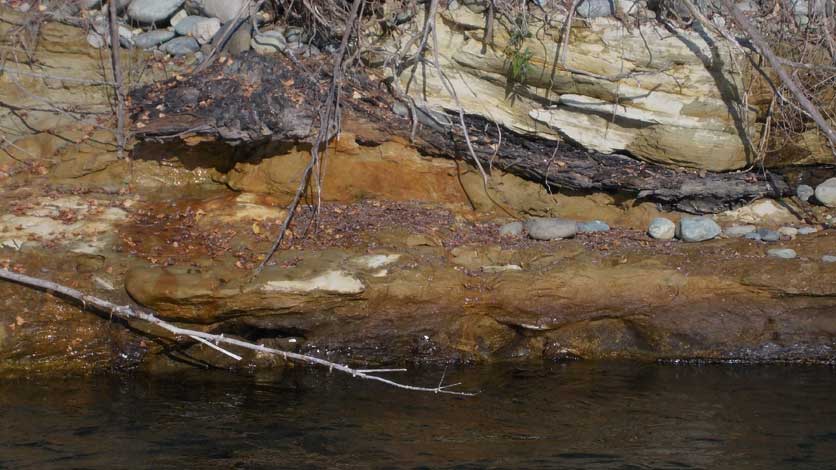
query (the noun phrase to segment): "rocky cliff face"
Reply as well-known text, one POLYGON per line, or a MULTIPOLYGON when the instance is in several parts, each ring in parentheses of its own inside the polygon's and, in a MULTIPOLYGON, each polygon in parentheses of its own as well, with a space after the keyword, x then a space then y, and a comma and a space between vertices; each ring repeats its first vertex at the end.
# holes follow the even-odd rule
MULTIPOLYGON (((547 24, 532 11, 524 32, 499 14, 496 19, 492 45, 485 46, 486 14, 480 8, 454 3, 437 18, 440 62, 466 113, 479 115, 514 130, 557 140, 566 138, 603 153, 624 152, 650 162, 716 171, 740 169, 754 158, 748 148, 758 139, 757 110, 739 103, 758 104, 758 96, 746 96, 746 58, 725 39, 695 26, 692 30, 668 30, 652 19, 653 12, 643 10, 644 19, 631 17, 626 24, 613 17, 577 18, 572 23, 567 47, 560 46, 566 17, 551 18, 547 24), (522 64, 511 64, 523 56, 522 64)), ((457 108, 431 66, 401 76, 403 84, 418 101, 449 110, 457 108)), ((632 11, 644 8, 637 2, 632 11)), ((395 50, 399 44, 392 43, 387 46, 395 50)))

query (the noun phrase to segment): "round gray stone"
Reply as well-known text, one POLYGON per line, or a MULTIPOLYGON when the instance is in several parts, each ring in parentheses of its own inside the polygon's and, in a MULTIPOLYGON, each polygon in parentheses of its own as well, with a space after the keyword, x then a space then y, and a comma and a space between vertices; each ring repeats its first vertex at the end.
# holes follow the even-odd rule
POLYGON ((797 253, 793 249, 785 248, 774 248, 776 249, 771 249, 767 251, 768 256, 777 258, 788 259, 792 259, 797 257, 797 253))
POLYGON ((580 16, 586 18, 594 18, 612 16, 613 14, 613 2, 610 0, 585 0, 577 6, 576 13, 580 16))
POLYGON ((723 234, 731 238, 738 238, 743 237, 747 234, 751 233, 757 230, 756 226, 752 225, 733 225, 724 229, 723 230, 723 234))
POLYGON ((523 230, 523 223, 516 221, 518 222, 513 222, 502 225, 499 229, 499 235, 502 237, 516 237, 521 235, 523 230))
POLYGON ((826 206, 832 208, 836 208, 836 176, 825 181, 816 187, 815 192, 815 196, 817 200, 826 206))
POLYGON ((798 234, 801 235, 807 235, 818 232, 818 228, 814 227, 805 226, 798 229, 798 234))
POLYGON ((537 240, 551 240, 569 238, 574 237, 577 232, 577 222, 568 219, 552 218, 533 218, 527 220, 524 224, 530 238, 537 240))
POLYGON ((680 222, 677 229, 677 234, 680 239, 687 242, 697 242, 709 240, 718 236, 722 231, 719 225, 713 220, 707 217, 684 217, 680 222))
POLYGON ((587 222, 579 222, 577 225, 577 229, 579 233, 605 232, 611 230, 608 224, 600 220, 594 220, 587 222))
POLYGON ((759 233, 756 231, 745 234, 743 238, 748 239, 756 241, 761 241, 761 237, 759 233))
POLYGON ((796 196, 801 200, 806 202, 812 197, 814 196, 815 190, 810 185, 802 184, 797 187, 796 192, 796 196))
POLYGON ((674 238, 676 231, 676 224, 667 218, 659 217, 652 220, 648 228, 648 233, 653 239, 670 240, 674 238))
POLYGON ((820 259, 825 263, 836 263, 836 256, 832 255, 825 255, 820 259))
POLYGON ((760 228, 757 232, 760 237, 760 240, 767 242, 772 242, 779 241, 781 237, 780 233, 776 231, 770 229, 764 228, 760 228))
POLYGON ((152 48, 171 39, 175 36, 174 32, 166 30, 158 30, 154 31, 151 31, 140 34, 134 38, 134 45, 139 48, 146 49, 152 48))
POLYGON ((163 51, 174 56, 181 56, 197 52, 200 48, 199 44, 194 38, 188 37, 178 37, 169 41, 162 46, 163 51))
POLYGON ((156 23, 167 19, 175 13, 185 1, 183 0, 133 0, 128 7, 128 16, 134 20, 143 23, 156 23))

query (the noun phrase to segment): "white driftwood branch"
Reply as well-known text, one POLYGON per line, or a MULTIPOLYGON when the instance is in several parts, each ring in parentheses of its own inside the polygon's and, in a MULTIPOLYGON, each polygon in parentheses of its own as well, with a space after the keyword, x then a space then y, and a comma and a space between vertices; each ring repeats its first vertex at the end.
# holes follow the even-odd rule
POLYGON ((233 338, 180 327, 160 319, 151 312, 128 305, 118 305, 111 302, 56 283, 3 269, 0 269, 0 278, 30 287, 46 290, 59 296, 76 300, 86 309, 93 308, 125 320, 141 320, 157 326, 176 336, 188 337, 210 346, 239 361, 241 357, 219 346, 221 344, 235 346, 257 352, 281 356, 287 360, 322 366, 362 379, 380 382, 397 388, 415 391, 439 393, 463 396, 472 396, 476 393, 449 390, 459 384, 444 385, 440 382, 437 387, 423 387, 404 384, 374 375, 376 373, 402 371, 406 369, 357 369, 341 364, 315 357, 268 347, 233 338))

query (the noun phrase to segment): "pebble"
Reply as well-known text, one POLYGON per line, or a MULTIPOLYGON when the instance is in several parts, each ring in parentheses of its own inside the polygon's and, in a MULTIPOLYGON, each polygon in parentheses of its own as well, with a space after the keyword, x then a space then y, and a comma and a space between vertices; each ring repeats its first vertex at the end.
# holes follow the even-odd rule
POLYGON ((760 240, 766 242, 772 242, 779 241, 781 237, 780 233, 776 231, 770 229, 764 228, 760 228, 757 232, 760 237, 760 240))
POLYGON ((524 224, 530 238, 537 240, 551 240, 569 238, 574 237, 577 232, 577 222, 568 219, 552 218, 533 218, 527 220, 524 224))
POLYGON ((128 16, 134 20, 143 23, 155 23, 167 19, 171 16, 181 7, 185 0, 133 0, 128 7, 128 16))
POLYGON ((801 235, 807 235, 818 232, 818 228, 814 227, 805 226, 798 229, 798 234, 801 235))
POLYGON ((825 255, 820 259, 825 263, 836 263, 836 256, 832 255, 825 255))
POLYGON ((793 239, 798 235, 799 231, 799 230, 793 227, 785 226, 784 227, 780 227, 777 231, 780 235, 789 237, 789 238, 793 239))
POLYGON ((722 231, 719 225, 713 220, 707 217, 683 217, 678 225, 677 234, 680 239, 687 242, 698 242, 710 240, 718 236, 722 231))
POLYGON ((771 249, 767 251, 768 256, 773 257, 785 259, 792 259, 797 257, 797 253, 794 250, 786 248, 774 248, 776 249, 771 249))
POLYGON ((577 225, 577 232, 582 233, 605 232, 610 230, 610 226, 606 223, 600 220, 595 220, 588 222, 579 222, 577 225))
POLYGON ((796 192, 796 196, 801 200, 806 202, 812 197, 814 196, 814 188, 806 184, 802 184, 797 187, 796 192))
POLYGON ((659 217, 652 220, 648 228, 648 233, 652 238, 662 240, 670 240, 674 238, 676 231, 676 225, 670 219, 659 217))
POLYGON ((154 30, 156 31, 151 31, 140 34, 134 38, 134 45, 139 48, 146 49, 152 48, 171 39, 175 36, 174 32, 166 30, 154 30))
POLYGON ((499 233, 500 237, 517 237, 521 235, 523 230, 523 226, 522 222, 513 222, 502 225, 499 229, 499 233))
POLYGON ((723 230, 723 234, 731 238, 739 238, 756 231, 757 227, 753 225, 733 225, 724 229, 723 230))
POLYGON ((832 208, 836 208, 836 176, 825 181, 816 187, 815 192, 815 196, 817 200, 826 206, 832 208))
POLYGON ((188 37, 178 37, 165 43, 162 48, 165 52, 174 56, 180 56, 196 52, 201 48, 198 43, 194 38, 188 37))

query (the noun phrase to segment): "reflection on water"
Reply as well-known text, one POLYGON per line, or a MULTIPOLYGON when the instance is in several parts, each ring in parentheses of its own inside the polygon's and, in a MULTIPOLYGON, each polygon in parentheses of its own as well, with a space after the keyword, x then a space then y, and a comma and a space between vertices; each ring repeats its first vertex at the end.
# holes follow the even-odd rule
MULTIPOLYGON (((448 378, 484 390, 477 398, 462 398, 406 392, 348 378, 312 373, 282 377, 245 377, 223 372, 198 372, 162 378, 114 377, 79 380, 1 383, 0 391, 0 468, 376 468, 520 468, 661 469, 706 468, 762 469, 836 468, 836 370, 820 367, 671 366, 600 363, 574 363, 539 367, 467 369, 448 373, 448 378)), ((423 370, 404 377, 415 383, 435 384, 441 371, 423 370)))

